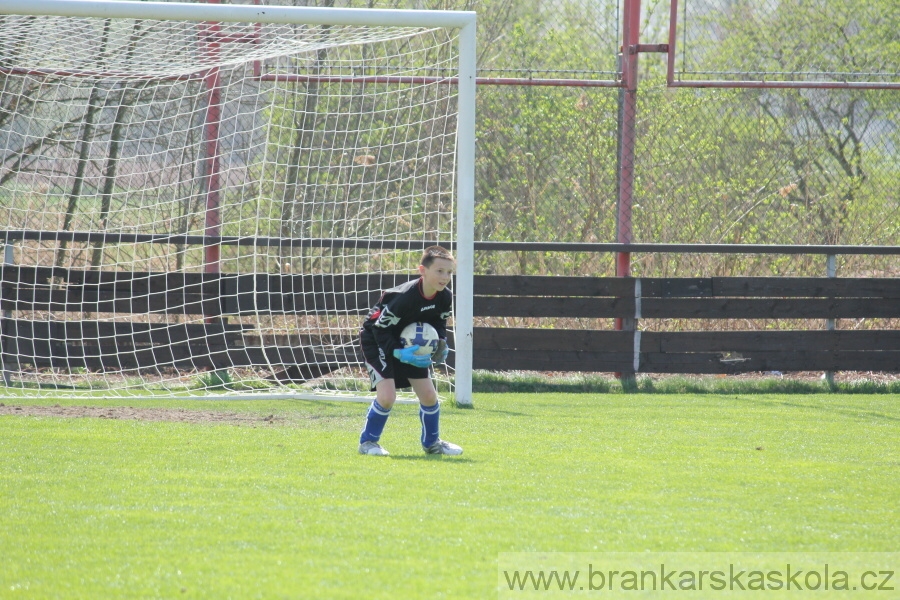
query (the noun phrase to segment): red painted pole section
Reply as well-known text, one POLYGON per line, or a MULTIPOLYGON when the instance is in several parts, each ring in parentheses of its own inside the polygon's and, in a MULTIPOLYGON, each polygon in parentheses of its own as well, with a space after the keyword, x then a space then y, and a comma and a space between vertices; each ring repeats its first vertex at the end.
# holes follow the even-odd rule
MULTIPOLYGON (((219 154, 219 141, 221 117, 221 89, 219 67, 213 67, 207 71, 204 77, 208 98, 208 102, 204 125, 205 146, 204 171, 207 184, 205 219, 205 236, 221 236, 221 166, 219 154)), ((205 53, 214 60, 218 54, 219 48, 218 34, 221 26, 217 23, 206 23, 205 28, 205 53)), ((220 255, 221 247, 219 243, 205 245, 204 271, 211 273, 220 272, 220 255)), ((218 4, 221 0, 208 0, 212 4, 218 4)))
MULTIPOLYGON (((634 173, 634 154, 636 115, 637 70, 639 51, 640 11, 640 0, 624 0, 623 11, 623 40, 621 58, 622 81, 619 134, 618 187, 616 233, 617 243, 633 243, 632 216, 634 173)), ((630 252, 617 252, 616 257, 616 277, 630 277, 630 252)), ((615 330, 625 330, 625 320, 618 317, 615 321, 615 330)), ((616 371, 615 375, 625 381, 625 373, 616 371)), ((634 374, 629 374, 628 379, 632 378, 634 374)))
MULTIPOLYGON (((640 0, 625 0, 623 17, 622 74, 623 87, 622 96, 622 116, 620 125, 619 158, 616 241, 620 243, 633 243, 632 216, 634 173, 634 162, 637 89, 640 19, 640 0)), ((630 277, 630 252, 617 252, 616 257, 616 277, 630 277)), ((623 330, 622 319, 615 319, 615 330, 623 330)))
MULTIPOLYGON (((635 131, 637 107, 637 77, 639 32, 640 26, 640 0, 624 0, 624 18, 622 60, 623 100, 619 150, 620 151, 618 196, 617 205, 617 243, 633 243, 632 214, 634 175, 635 131)), ((617 276, 628 276, 630 272, 630 260, 629 253, 619 253, 617 257, 617 276)))

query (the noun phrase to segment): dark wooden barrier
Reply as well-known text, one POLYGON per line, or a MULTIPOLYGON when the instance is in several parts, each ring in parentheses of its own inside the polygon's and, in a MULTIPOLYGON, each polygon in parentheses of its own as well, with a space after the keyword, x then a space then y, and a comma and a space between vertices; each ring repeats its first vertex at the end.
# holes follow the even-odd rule
MULTIPOLYGON (((819 330, 715 331, 641 331, 639 326, 626 331, 479 327, 474 330, 474 364, 475 369, 604 372, 703 373, 734 373, 760 371, 853 370, 900 372, 900 330, 825 331, 819 330)), ((475 277, 474 315, 478 317, 586 318, 621 318, 633 323, 651 319, 789 319, 900 318, 900 278, 713 277, 709 278, 597 278, 490 276, 475 277)))
MULTIPOLYGON (((164 364, 183 369, 278 365, 316 365, 295 367, 289 379, 310 379, 360 359, 356 347, 326 356, 287 339, 264 344, 251 325, 229 322, 233 317, 257 314, 315 314, 336 310, 362 317, 383 290, 409 278, 403 275, 307 275, 117 272, 3 265, 0 278, 0 310, 80 313, 86 320, 51 322, 2 318, 0 333, 4 363, 27 360, 38 367, 105 369, 138 369, 164 364), (143 322, 139 319, 110 322, 111 315, 194 315, 189 324, 143 322)), ((574 330, 527 328, 477 327, 474 332, 474 369, 513 370, 685 373, 732 373, 756 371, 853 370, 900 371, 900 330, 650 331, 574 330)), ((583 318, 622 318, 631 324, 652 319, 791 319, 900 318, 900 279, 884 278, 593 278, 506 276, 475 276, 474 316, 479 317, 583 318)))
POLYGON ((364 312, 378 299, 381 290, 406 281, 409 277, 385 274, 355 275, 301 275, 202 273, 176 273, 93 271, 61 268, 2 265, 0 269, 2 290, 0 309, 31 311, 68 311, 93 313, 198 314, 212 317, 230 315, 305 313, 313 314, 329 311, 364 312))
POLYGON ((0 324, 0 342, 5 365, 27 362, 37 367, 104 369, 139 369, 164 365, 179 369, 293 365, 278 377, 305 381, 359 360, 357 347, 326 355, 294 341, 282 340, 264 344, 251 325, 228 322, 233 317, 256 314, 318 314, 326 311, 340 311, 361 316, 377 301, 381 291, 408 279, 405 275, 303 275, 123 272, 3 265, 0 271, 0 311, 74 312, 89 318, 78 321, 39 321, 6 317, 0 324), (109 315, 192 316, 192 323, 169 323, 109 321, 109 315), (196 322, 201 314, 204 322, 196 322))

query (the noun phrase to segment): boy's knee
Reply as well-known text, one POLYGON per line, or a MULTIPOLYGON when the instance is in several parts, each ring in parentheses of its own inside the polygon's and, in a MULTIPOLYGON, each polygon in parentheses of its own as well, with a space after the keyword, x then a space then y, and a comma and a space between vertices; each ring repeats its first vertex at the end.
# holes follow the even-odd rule
POLYGON ((376 393, 376 400, 384 409, 390 409, 393 405, 397 397, 396 388, 393 379, 383 379, 375 385, 376 393))
POLYGON ((435 405, 438 401, 438 397, 436 392, 427 392, 422 394, 418 397, 420 404, 426 407, 430 407, 435 405))
POLYGON ((396 400, 396 395, 391 396, 381 397, 376 397, 376 400, 380 406, 387 410, 391 409, 396 400))

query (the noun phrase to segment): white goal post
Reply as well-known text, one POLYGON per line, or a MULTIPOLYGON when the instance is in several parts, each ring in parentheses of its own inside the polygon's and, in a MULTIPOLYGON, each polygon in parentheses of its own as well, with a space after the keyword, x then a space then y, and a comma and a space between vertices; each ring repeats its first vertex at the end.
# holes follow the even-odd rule
POLYGON ((475 12, 397 10, 92 0, 3 0, 0 9, 0 243, 5 244, 0 337, 5 387, 0 381, 0 396, 28 392, 58 396, 146 396, 252 394, 256 397, 368 398, 356 334, 366 309, 381 290, 413 277, 423 248, 433 243, 452 246, 459 264, 454 282, 454 364, 435 373, 459 405, 472 404, 475 118, 475 12))

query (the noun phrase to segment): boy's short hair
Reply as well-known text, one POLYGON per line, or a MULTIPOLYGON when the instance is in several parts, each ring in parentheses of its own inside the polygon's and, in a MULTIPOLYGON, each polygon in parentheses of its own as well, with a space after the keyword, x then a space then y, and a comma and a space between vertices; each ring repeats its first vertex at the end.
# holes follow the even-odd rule
POLYGON ((435 245, 427 248, 423 252, 420 264, 426 267, 430 267, 436 259, 445 259, 455 262, 453 255, 446 249, 440 246, 435 245))

